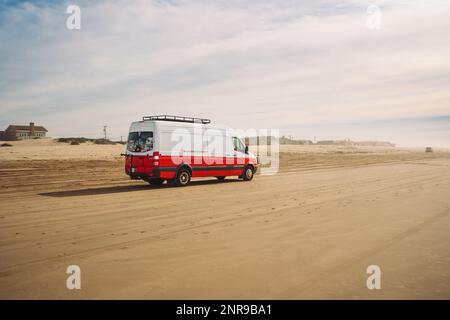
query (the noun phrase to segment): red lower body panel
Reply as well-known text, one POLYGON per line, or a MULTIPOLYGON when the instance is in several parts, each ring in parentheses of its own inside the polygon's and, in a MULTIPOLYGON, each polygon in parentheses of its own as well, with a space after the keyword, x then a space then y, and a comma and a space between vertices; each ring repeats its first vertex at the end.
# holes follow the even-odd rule
POLYGON ((125 171, 130 177, 140 179, 152 178, 175 179, 179 166, 186 165, 192 170, 192 177, 208 177, 231 176, 238 176, 242 175, 245 165, 250 164, 257 165, 251 161, 254 159, 229 157, 183 157, 161 156, 160 154, 157 167, 153 165, 153 156, 126 156, 125 171))

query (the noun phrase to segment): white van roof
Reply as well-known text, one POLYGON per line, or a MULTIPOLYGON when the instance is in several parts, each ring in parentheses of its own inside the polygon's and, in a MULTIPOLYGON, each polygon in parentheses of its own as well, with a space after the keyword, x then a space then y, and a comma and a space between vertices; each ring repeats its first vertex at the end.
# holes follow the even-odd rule
POLYGON ((156 124, 157 122, 160 126, 167 127, 201 127, 207 129, 229 130, 233 128, 223 125, 212 125, 210 119, 197 118, 177 116, 163 115, 158 116, 144 116, 142 121, 132 122, 130 129, 130 131, 136 131, 153 130, 152 124, 156 124))
POLYGON ((193 123, 210 124, 211 120, 209 119, 180 116, 164 115, 157 115, 155 116, 143 116, 142 121, 155 121, 159 120, 160 121, 181 122, 193 123))

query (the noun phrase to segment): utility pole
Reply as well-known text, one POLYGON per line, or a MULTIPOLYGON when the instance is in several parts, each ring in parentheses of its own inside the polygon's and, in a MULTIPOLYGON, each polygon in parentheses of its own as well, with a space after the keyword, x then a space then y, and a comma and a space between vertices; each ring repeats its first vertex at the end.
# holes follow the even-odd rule
POLYGON ((104 137, 105 141, 107 138, 107 125, 105 125, 103 127, 104 137))

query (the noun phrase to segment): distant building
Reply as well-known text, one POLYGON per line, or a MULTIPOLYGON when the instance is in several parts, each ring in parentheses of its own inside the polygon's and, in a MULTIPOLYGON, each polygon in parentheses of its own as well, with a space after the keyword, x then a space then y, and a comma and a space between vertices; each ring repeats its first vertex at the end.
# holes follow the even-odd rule
POLYGON ((37 138, 41 138, 45 137, 48 130, 41 126, 35 126, 34 122, 31 122, 28 126, 24 125, 9 125, 5 131, 0 131, 0 140, 21 140, 37 138))

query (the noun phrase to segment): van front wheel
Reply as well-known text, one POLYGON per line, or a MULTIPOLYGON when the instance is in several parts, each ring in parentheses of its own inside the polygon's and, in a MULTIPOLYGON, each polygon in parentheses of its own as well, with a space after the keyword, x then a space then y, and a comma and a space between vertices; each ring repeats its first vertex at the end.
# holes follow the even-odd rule
POLYGON ((178 186, 184 186, 188 185, 191 179, 191 175, 189 171, 186 169, 182 169, 180 170, 179 170, 175 179, 175 185, 178 186))
POLYGON ((253 179, 254 174, 254 170, 252 166, 246 166, 242 175, 243 180, 245 181, 249 181, 253 179))

